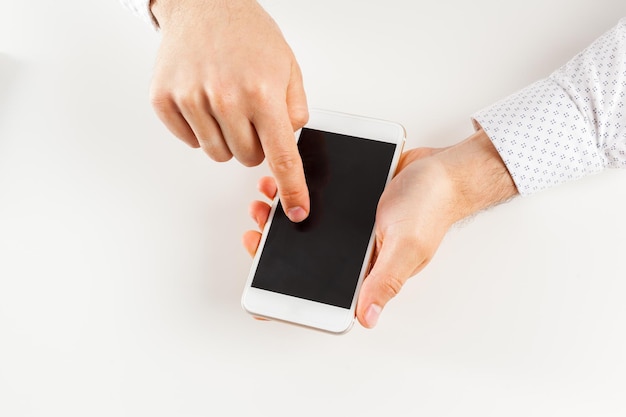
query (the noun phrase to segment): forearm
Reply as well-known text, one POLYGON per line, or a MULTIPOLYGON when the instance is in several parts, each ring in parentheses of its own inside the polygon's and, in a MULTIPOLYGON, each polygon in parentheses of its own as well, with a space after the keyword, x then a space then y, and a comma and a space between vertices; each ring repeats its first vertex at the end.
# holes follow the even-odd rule
POLYGON ((520 194, 525 195, 600 171, 606 167, 626 167, 626 112, 621 110, 626 92, 626 20, 622 20, 617 26, 602 36, 568 63, 545 79, 539 81, 474 115, 477 127, 482 127, 492 140, 513 177, 520 194))
POLYGON ((477 212, 505 201, 519 193, 507 168, 492 142, 483 130, 479 130, 465 140, 434 155, 434 158, 442 164, 452 185, 453 193, 456 198, 452 215, 453 223, 477 212))

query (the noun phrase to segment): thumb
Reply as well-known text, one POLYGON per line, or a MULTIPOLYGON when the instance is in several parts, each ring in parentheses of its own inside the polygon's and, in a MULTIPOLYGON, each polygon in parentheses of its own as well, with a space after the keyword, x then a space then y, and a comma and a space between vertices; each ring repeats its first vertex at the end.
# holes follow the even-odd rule
POLYGON ((387 237, 382 244, 375 262, 370 272, 363 282, 357 305, 357 318, 362 325, 367 328, 375 327, 380 314, 387 303, 398 294, 405 283, 424 262, 414 244, 404 237, 394 239, 387 237))

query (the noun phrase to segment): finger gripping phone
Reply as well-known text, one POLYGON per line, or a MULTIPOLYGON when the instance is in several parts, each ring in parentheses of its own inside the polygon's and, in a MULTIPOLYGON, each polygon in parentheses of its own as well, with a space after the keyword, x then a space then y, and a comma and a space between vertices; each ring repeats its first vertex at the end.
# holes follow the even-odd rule
POLYGON ((399 124, 381 120, 322 110, 311 110, 308 124, 296 133, 310 196, 310 215, 302 223, 293 223, 286 217, 278 197, 274 200, 242 297, 242 307, 252 315, 291 323, 339 334, 349 330, 354 321, 358 291, 368 269, 374 246, 374 231, 377 204, 384 189, 393 176, 400 157, 405 139, 405 129, 399 124))

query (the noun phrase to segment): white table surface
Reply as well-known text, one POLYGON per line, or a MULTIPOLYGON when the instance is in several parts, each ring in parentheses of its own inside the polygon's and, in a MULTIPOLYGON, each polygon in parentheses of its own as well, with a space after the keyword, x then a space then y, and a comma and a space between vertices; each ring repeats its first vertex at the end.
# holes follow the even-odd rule
MULTIPOLYGON (((246 212, 259 176, 268 172, 265 166, 248 170, 234 162, 219 165, 174 139, 154 116, 147 94, 159 36, 114 1, 4 1, 0 10, 0 416, 612 416, 626 414, 626 272, 624 268, 626 225, 626 171, 609 171, 483 212, 449 232, 433 262, 390 303, 373 332, 357 326, 346 336, 332 336, 283 324, 255 322, 240 308, 240 296, 251 261, 240 244, 242 232, 254 226, 246 212)), ((470 114, 552 72, 626 15, 626 2, 616 0, 412 1, 267 0, 263 3, 279 23, 302 65, 310 105, 398 121, 407 128, 409 146, 447 146, 471 134, 470 114)))

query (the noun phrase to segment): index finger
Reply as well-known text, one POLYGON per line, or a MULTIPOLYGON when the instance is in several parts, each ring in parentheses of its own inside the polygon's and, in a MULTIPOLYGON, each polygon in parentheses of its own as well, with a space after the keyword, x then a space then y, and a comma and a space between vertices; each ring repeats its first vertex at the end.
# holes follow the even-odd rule
POLYGON ((262 111, 255 115, 253 122, 260 140, 270 169, 275 178, 277 184, 279 197, 286 215, 293 222, 301 222, 309 215, 310 205, 309 194, 305 178, 302 161, 296 143, 292 126, 285 102, 278 107, 278 111, 262 111))

